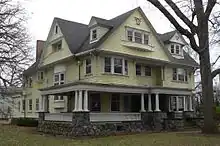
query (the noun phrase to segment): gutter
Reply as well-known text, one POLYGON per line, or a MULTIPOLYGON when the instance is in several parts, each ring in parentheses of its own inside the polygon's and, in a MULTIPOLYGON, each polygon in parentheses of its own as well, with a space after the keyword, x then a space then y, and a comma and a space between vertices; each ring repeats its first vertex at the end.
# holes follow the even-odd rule
POLYGON ((95 48, 82 52, 78 53, 73 56, 77 56, 75 57, 83 55, 90 53, 91 53, 91 52, 96 50, 96 48, 95 48))

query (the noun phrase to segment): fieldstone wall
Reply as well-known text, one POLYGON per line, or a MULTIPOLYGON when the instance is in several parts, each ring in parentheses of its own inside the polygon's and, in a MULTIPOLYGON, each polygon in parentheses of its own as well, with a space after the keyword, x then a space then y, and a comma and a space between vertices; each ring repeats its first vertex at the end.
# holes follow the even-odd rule
POLYGON ((175 118, 177 119, 164 119, 164 124, 165 128, 164 129, 169 131, 169 130, 173 131, 182 130, 184 129, 184 120, 179 118, 175 118))
POLYGON ((41 133, 42 132, 54 135, 61 135, 70 137, 89 136, 105 136, 114 135, 121 132, 126 133, 136 132, 140 132, 145 131, 143 124, 141 121, 126 122, 118 123, 91 123, 87 125, 74 125, 74 123, 68 122, 64 122, 46 121, 42 121, 40 124, 39 122, 38 129, 41 133))

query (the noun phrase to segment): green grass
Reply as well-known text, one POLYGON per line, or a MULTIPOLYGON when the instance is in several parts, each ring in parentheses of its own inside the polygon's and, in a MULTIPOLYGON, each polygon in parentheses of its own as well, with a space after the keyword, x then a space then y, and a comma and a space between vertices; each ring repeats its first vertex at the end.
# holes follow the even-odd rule
POLYGON ((166 132, 160 133, 146 133, 133 135, 119 136, 113 136, 109 137, 97 138, 70 139, 61 137, 57 137, 45 135, 42 135, 36 132, 34 128, 29 128, 10 126, 0 126, 0 146, 220 146, 220 135, 203 135, 197 132, 192 132, 164 133, 166 132))

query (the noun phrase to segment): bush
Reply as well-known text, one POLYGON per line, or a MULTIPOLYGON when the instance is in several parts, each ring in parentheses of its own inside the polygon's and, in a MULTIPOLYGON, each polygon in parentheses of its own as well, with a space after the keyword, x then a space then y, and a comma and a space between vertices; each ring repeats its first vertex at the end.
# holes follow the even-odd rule
POLYGON ((13 124, 18 126, 33 127, 37 127, 38 125, 38 120, 33 118, 15 118, 17 119, 13 118, 11 122, 13 124))

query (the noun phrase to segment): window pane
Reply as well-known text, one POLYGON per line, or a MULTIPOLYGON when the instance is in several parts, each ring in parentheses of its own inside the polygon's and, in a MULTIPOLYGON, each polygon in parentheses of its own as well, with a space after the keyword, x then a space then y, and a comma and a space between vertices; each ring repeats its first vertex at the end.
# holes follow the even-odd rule
POLYGON ((54 77, 54 81, 57 82, 59 81, 59 74, 55 74, 54 77))
POLYGON ((179 111, 183 111, 184 109, 184 102, 183 104, 184 100, 184 97, 180 96, 178 97, 179 107, 179 111))
POLYGON ((174 50, 174 45, 171 45, 171 52, 172 54, 175 53, 174 50))
POLYGON ((29 103, 29 110, 32 110, 32 100, 30 98, 29 103))
POLYGON ((180 81, 184 81, 184 75, 178 74, 178 80, 180 81))
POLYGON ((63 81, 64 81, 64 74, 62 72, 60 75, 60 80, 63 81))
POLYGON ((145 66, 145 76, 151 76, 151 67, 147 66, 145 66))
POLYGON ((132 41, 133 35, 133 31, 131 30, 127 30, 127 36, 129 41, 132 41))
POLYGON ((125 75, 128 75, 128 64, 127 60, 123 60, 126 62, 124 62, 125 66, 125 75))
POLYGON ((142 43, 142 34, 140 32, 136 32, 134 33, 135 35, 135 42, 138 43, 142 43))
POLYGON ((58 100, 58 96, 56 94, 54 97, 54 100, 58 100))
POLYGON ((36 99, 36 109, 38 112, 39 108, 39 99, 36 99))
POLYGON ((111 111, 120 111, 120 94, 112 94, 111 103, 111 111))
POLYGON ((97 37, 97 30, 93 30, 92 33, 92 39, 96 39, 97 37))
POLYGON ((121 73, 122 75, 122 59, 116 58, 114 58, 114 73, 121 73))
POLYGON ((179 54, 180 53, 180 49, 179 45, 176 45, 176 54, 179 54))
POLYGON ((177 69, 175 68, 173 68, 173 80, 177 80, 177 69))
POLYGON ((140 64, 136 64, 136 75, 141 75, 141 65, 140 64))
POLYGON ((59 96, 59 100, 64 100, 64 97, 63 96, 59 96))
POLYGON ((25 100, 22 100, 22 108, 24 112, 25 110, 25 100))
POLYGON ((109 57, 105 57, 105 72, 111 72, 111 58, 109 57))
POLYGON ((144 44, 148 44, 149 42, 149 35, 145 34, 144 35, 144 44))
POLYGON ((91 59, 86 59, 86 74, 91 73, 91 59))
POLYGON ((90 104, 91 108, 90 107, 91 111, 101 111, 100 97, 100 94, 90 94, 90 98, 91 100, 90 104))

